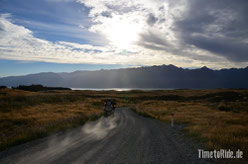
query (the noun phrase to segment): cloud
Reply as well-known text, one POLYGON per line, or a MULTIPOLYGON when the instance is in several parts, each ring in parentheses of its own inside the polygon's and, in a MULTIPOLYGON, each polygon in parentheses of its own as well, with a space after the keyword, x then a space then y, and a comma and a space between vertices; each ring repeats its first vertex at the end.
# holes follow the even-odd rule
MULTIPOLYGON (((96 63, 99 61, 94 61, 94 55, 99 55, 97 54, 104 51, 108 51, 102 47, 95 46, 89 45, 80 45, 75 43, 63 42, 50 42, 46 40, 40 39, 33 36, 33 32, 25 28, 25 27, 13 24, 10 20, 10 15, 3 14, 0 18, 0 35, 2 36, 0 39, 0 50, 1 52, 0 56, 1 58, 25 60, 43 61, 52 62, 58 62, 65 63, 69 62, 74 63, 96 63)), ((107 50, 110 52, 112 50, 107 50)))
POLYGON ((152 26, 153 25, 158 21, 158 17, 157 19, 151 12, 148 16, 147 23, 152 26))
MULTIPOLYGON (((99 0, 93 2, 89 0, 77 0, 91 9, 89 15, 92 19, 94 23, 90 29, 92 32, 101 33, 107 37, 114 31, 112 28, 114 24, 119 24, 127 22, 128 26, 132 26, 133 31, 138 27, 135 33, 138 34, 138 39, 132 43, 133 47, 129 47, 129 50, 137 49, 144 54, 159 54, 163 58, 178 58, 177 65, 183 64, 180 62, 180 56, 184 60, 193 60, 190 62, 195 63, 210 62, 216 62, 226 60, 221 57, 217 57, 212 54, 205 52, 197 47, 193 47, 189 44, 185 43, 179 36, 179 32, 175 30, 175 25, 184 15, 187 10, 188 5, 188 1, 182 0, 175 2, 170 0, 164 1, 152 1, 148 0, 142 1, 131 1, 121 0, 116 3, 110 0, 107 1, 99 0), (111 13, 111 17, 105 15, 104 13, 111 13)), ((130 32, 126 31, 126 33, 124 28, 121 32, 126 36, 130 35, 130 32)), ((165 63, 170 62, 167 60, 162 61, 165 63)), ((114 40, 110 39, 110 43, 114 40)), ((133 33, 130 37, 135 35, 133 33)), ((118 37, 118 34, 114 35, 118 37)))
POLYGON ((0 39, 0 58, 7 59, 21 60, 32 61, 40 61, 60 63, 76 63, 99 64, 114 64, 143 65, 148 65, 152 63, 158 64, 157 63, 159 56, 154 57, 154 61, 151 62, 151 55, 148 53, 139 53, 139 49, 134 52, 127 50, 120 50, 110 45, 102 46, 96 46, 89 44, 81 44, 69 42, 64 42, 60 41, 56 42, 52 42, 42 39, 38 38, 34 36, 32 31, 22 26, 11 23, 11 14, 4 14, 0 16, 0 35, 2 36, 0 39))
POLYGON ((237 62, 241 62, 248 61, 248 44, 244 42, 238 40, 234 40, 230 38, 224 37, 210 37, 199 35, 194 35, 187 38, 184 38, 187 43, 192 44, 202 49, 204 49, 214 53, 215 54, 222 56, 226 58, 231 61, 237 62))
POLYGON ((243 0, 233 1, 228 0, 226 1, 216 1, 212 0, 208 1, 198 0, 194 0, 189 2, 187 13, 186 11, 183 19, 179 20, 175 23, 179 38, 186 44, 196 46, 196 47, 210 52, 215 55, 220 56, 225 58, 231 62, 248 62, 248 46, 247 42, 248 36, 248 21, 247 17, 248 13, 247 9, 248 7, 248 2, 243 0))
POLYGON ((34 37, 33 32, 23 26, 17 25, 12 22, 10 16, 1 16, 0 21, 0 34, 5 37, 0 38, 0 49, 1 53, 0 57, 16 59, 23 58, 30 60, 38 60, 56 62, 115 64, 151 65, 158 64, 173 64, 184 67, 197 67, 205 65, 212 68, 235 67, 243 67, 248 65, 248 21, 247 17, 248 13, 248 3, 244 0, 230 1, 232 0, 211 0, 207 1, 203 0, 144 0, 140 1, 126 0, 75 0, 89 10, 88 15, 89 25, 83 24, 82 29, 87 30, 100 36, 106 41, 96 46, 92 44, 82 44, 67 42, 52 42, 34 37))

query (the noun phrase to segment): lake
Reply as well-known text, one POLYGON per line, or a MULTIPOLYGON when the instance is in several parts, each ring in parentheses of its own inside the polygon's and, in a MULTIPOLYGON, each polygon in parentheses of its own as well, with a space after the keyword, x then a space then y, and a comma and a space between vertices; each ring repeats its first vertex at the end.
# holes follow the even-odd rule
POLYGON ((123 91, 138 90, 147 90, 145 91, 152 90, 173 90, 176 88, 70 88, 73 90, 87 90, 102 91, 107 91, 111 90, 118 91, 123 91))

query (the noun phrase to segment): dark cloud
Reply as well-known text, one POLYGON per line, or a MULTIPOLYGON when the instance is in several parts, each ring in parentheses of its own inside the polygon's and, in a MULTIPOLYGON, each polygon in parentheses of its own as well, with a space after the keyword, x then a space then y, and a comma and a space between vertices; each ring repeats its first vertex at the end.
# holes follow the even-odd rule
POLYGON ((169 45, 165 39, 164 39, 160 36, 150 31, 146 33, 144 33, 140 35, 141 39, 140 43, 144 43, 148 44, 146 43, 151 44, 155 44, 161 46, 167 46, 169 45))
MULTIPOLYGON (((181 17, 174 17, 172 13, 174 23, 171 28, 179 42, 179 44, 170 44, 170 42, 166 40, 166 34, 159 34, 152 32, 148 32, 145 34, 141 34, 141 39, 139 44, 149 49, 170 52, 175 55, 186 56, 193 59, 197 59, 201 58, 210 61, 214 61, 215 57, 206 56, 204 57, 200 54, 193 55, 194 51, 190 54, 186 54, 184 50, 194 49, 194 47, 211 52, 218 59, 223 57, 232 62, 248 62, 248 0, 198 0, 188 0, 185 12, 183 13, 181 17)), ((158 24, 165 22, 168 17, 156 17, 152 14, 148 14, 147 22, 150 26, 154 26, 158 21, 158 24)), ((178 4, 174 1, 169 1, 170 11, 178 4)), ((158 11, 165 11, 164 7, 160 7, 158 11)))
POLYGON ((186 44, 193 45, 197 47, 211 52, 216 55, 222 56, 231 61, 236 62, 241 62, 248 61, 248 43, 244 41, 248 39, 248 0, 238 0, 234 1, 230 0, 217 0, 219 1, 211 0, 206 1, 204 0, 192 0, 189 4, 189 9, 185 16, 182 20, 176 22, 175 25, 177 32, 179 38, 186 44))
POLYGON ((191 44, 203 49, 210 51, 215 54, 220 54, 218 55, 222 56, 231 61, 238 62, 248 61, 248 44, 243 42, 230 39, 223 37, 218 37, 210 38, 202 36, 190 36, 192 37, 187 37, 185 41, 189 44, 191 44))
POLYGON ((156 34, 150 31, 148 32, 140 35, 141 38, 138 44, 144 47, 152 50, 163 51, 179 56, 188 57, 194 60, 209 61, 209 62, 220 61, 220 59, 216 57, 214 57, 199 55, 193 53, 189 53, 185 51, 184 50, 189 47, 187 47, 184 45, 179 45, 176 47, 174 46, 164 38, 163 39, 163 35, 156 34))
POLYGON ((151 12, 148 16, 147 23, 152 26, 153 25, 158 21, 158 17, 157 19, 151 12))

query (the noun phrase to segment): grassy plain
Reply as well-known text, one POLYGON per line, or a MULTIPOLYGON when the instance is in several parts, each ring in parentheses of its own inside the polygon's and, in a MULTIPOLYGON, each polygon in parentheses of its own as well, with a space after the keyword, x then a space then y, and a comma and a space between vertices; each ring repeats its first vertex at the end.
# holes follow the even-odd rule
POLYGON ((98 118, 102 114, 104 98, 115 98, 117 101, 117 107, 126 106, 130 106, 135 111, 141 115, 161 120, 170 123, 172 111, 175 115, 175 124, 183 124, 187 125, 184 130, 190 135, 202 140, 210 150, 215 149, 228 149, 235 150, 239 149, 243 151, 246 159, 248 152, 248 90, 221 89, 211 90, 179 90, 157 91, 137 91, 139 90, 117 92, 119 91, 59 91, 31 92, 9 89, 0 89, 0 147, 2 150, 10 146, 25 142, 40 137, 45 136, 51 133, 84 124, 86 121, 98 118))
POLYGON ((95 99, 85 96, 84 93, 81 93, 70 91, 30 92, 18 90, 8 89, 1 89, 0 94, 0 150, 6 149, 7 147, 15 145, 48 135, 52 133, 81 125, 87 121, 96 119, 101 115, 103 107, 101 99, 95 99))

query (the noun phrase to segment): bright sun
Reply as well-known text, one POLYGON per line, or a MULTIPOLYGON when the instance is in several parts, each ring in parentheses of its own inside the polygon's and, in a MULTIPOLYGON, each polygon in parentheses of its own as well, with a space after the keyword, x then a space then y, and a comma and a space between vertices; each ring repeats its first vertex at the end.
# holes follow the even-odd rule
POLYGON ((140 30, 140 28, 138 24, 127 22, 129 21, 120 20, 118 21, 113 21, 108 28, 107 33, 107 38, 111 43, 113 45, 121 49, 127 49, 131 47, 138 39, 138 35, 140 30))

